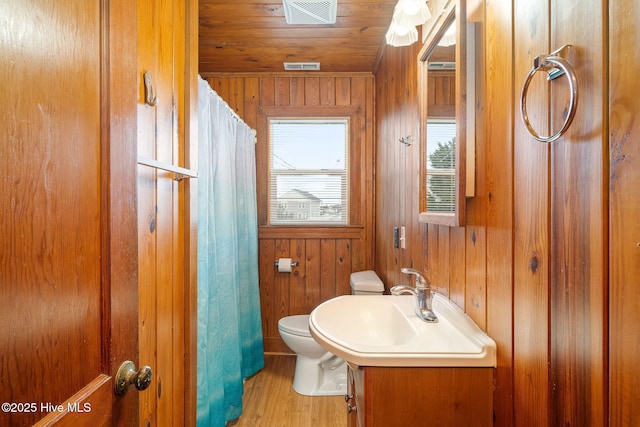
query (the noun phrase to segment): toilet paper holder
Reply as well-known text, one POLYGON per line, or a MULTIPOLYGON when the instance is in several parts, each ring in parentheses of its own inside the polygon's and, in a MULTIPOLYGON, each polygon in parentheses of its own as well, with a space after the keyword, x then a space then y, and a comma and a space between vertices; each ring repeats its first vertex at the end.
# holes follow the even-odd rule
MULTIPOLYGON (((296 261, 292 261, 291 263, 291 267, 295 267, 298 266, 298 262, 296 261)), ((277 268, 279 267, 279 260, 275 260, 277 261, 274 261, 274 267, 277 268)))

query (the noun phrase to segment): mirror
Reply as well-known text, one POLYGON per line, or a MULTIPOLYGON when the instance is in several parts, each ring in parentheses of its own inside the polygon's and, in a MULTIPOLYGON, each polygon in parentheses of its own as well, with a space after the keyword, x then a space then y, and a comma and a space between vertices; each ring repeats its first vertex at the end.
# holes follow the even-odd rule
POLYGON ((465 225, 466 197, 473 194, 473 153, 468 156, 467 147, 475 147, 473 115, 474 100, 473 75, 468 76, 468 57, 473 55, 472 45, 467 38, 465 0, 449 0, 443 2, 442 11, 432 11, 433 18, 423 26, 424 44, 419 56, 420 120, 421 125, 420 210, 419 218, 421 222, 452 226, 465 225))

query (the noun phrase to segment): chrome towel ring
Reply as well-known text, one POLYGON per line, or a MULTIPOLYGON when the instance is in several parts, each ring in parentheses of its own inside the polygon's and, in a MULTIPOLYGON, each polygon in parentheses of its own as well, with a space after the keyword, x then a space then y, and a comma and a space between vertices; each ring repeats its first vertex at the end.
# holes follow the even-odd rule
POLYGON ((553 142, 566 132, 574 117, 576 112, 578 97, 578 92, 577 81, 574 70, 567 60, 558 55, 560 51, 568 47, 567 45, 548 55, 541 55, 535 58, 533 67, 527 77, 523 86, 521 98, 521 111, 522 119, 528 132, 537 140, 543 142, 553 142), (566 75, 569 83, 570 95, 569 112, 560 129, 550 136, 542 136, 537 133, 530 123, 527 111, 526 101, 528 88, 533 77, 538 70, 549 70, 547 80, 550 81, 562 75, 566 75))

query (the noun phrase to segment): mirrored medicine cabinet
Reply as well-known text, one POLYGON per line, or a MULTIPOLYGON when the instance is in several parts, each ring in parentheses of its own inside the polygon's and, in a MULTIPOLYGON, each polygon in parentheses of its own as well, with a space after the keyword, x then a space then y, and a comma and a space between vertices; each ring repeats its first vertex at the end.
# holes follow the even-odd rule
POLYGON ((473 196, 475 168, 475 125, 474 116, 475 92, 473 67, 475 55, 472 24, 467 24, 465 0, 446 0, 441 3, 442 10, 432 10, 432 18, 423 28, 423 46, 418 57, 421 136, 420 147, 420 222, 451 226, 464 226, 466 217, 466 198, 473 196))

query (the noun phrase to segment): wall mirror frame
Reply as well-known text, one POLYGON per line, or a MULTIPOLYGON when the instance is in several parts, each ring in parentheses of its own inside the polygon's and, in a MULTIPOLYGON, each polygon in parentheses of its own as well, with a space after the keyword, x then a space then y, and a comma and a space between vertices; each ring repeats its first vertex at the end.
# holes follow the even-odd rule
POLYGON ((474 111, 475 99, 475 79, 473 68, 475 54, 472 24, 467 24, 466 0, 436 0, 429 3, 433 6, 432 19, 423 26, 423 46, 418 56, 420 127, 420 222, 450 226, 464 226, 466 221, 466 198, 474 195, 475 135, 474 111), (440 145, 434 139, 439 123, 441 128, 454 133, 456 139, 448 139, 448 143, 440 145), (455 29, 455 47, 440 47, 450 27, 455 29), (441 161, 437 166, 435 159, 441 159, 445 148, 447 153, 454 155, 454 168, 441 161), (434 101, 436 97, 445 98, 443 104, 450 103, 444 108, 436 108, 434 101), (449 78, 442 83, 434 83, 439 74, 446 73, 448 68, 449 78), (443 51, 450 58, 437 56, 443 51), (450 61, 454 58, 455 70, 450 61), (427 131, 428 122, 432 132, 427 131), (441 65, 442 71, 436 70, 441 65))

